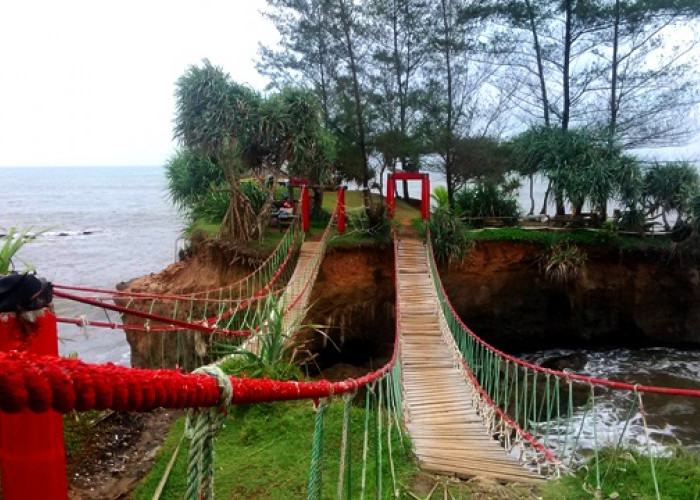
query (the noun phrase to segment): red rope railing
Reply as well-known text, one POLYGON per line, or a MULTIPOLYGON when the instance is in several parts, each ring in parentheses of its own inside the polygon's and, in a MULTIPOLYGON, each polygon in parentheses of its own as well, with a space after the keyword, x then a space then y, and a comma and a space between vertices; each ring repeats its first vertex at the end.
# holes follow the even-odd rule
MULTIPOLYGON (((287 235, 285 235, 270 254, 254 271, 230 284, 224 286, 182 295, 174 294, 154 294, 150 293, 122 291, 114 289, 107 289, 95 287, 88 287, 56 283, 53 284, 54 289, 78 291, 91 293, 106 294, 133 298, 190 301, 217 302, 223 302, 216 298, 209 298, 200 296, 232 288, 252 278, 266 266, 285 242, 287 235)), ((293 252, 296 246, 293 242, 288 251, 284 266, 293 252)), ((299 224, 292 224, 286 232, 296 231, 299 224)))

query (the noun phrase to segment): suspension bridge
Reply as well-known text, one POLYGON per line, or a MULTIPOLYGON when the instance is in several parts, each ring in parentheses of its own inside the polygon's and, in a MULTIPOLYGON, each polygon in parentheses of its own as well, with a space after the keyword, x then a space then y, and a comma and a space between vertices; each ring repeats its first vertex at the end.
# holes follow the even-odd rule
MULTIPOLYGON (((200 339, 191 348, 198 352, 195 361, 206 365, 188 373, 176 368, 152 370, 93 364, 57 357, 55 342, 55 318, 49 308, 25 315, 0 314, 0 463, 4 498, 66 497, 66 484, 62 437, 55 433, 56 418, 69 411, 105 410, 145 411, 160 407, 189 409, 192 433, 188 458, 188 499, 213 496, 213 438, 225 418, 222 409, 231 405, 307 399, 317 407, 309 469, 307 498, 326 498, 330 480, 338 498, 355 498, 358 492, 379 498, 400 496, 401 487, 396 481, 393 457, 394 437, 405 431, 411 436, 412 449, 420 467, 427 471, 465 478, 479 476, 506 482, 537 482, 575 470, 583 455, 594 454, 595 490, 602 490, 607 476, 597 457, 604 448, 624 449, 626 432, 631 424, 644 427, 649 464, 657 498, 663 495, 654 470, 659 453, 653 446, 643 400, 648 393, 677 398, 700 398, 700 390, 641 386, 546 369, 514 358, 485 343, 466 326, 452 308, 441 282, 429 241, 394 236, 396 331, 393 355, 387 364, 360 377, 337 382, 326 381, 292 382, 227 376, 218 368, 211 353, 214 338, 245 343, 258 350, 269 320, 269 311, 261 305, 267 296, 278 297, 286 326, 303 315, 330 236, 335 230, 332 217, 319 242, 302 242, 304 234, 292 225, 272 254, 254 273, 226 287, 191 294, 165 295, 55 285, 55 296, 119 313, 123 321, 93 321, 82 318, 57 318, 62 322, 108 328, 118 328, 158 335, 166 342, 177 333, 200 339), (338 467, 333 477, 324 472, 323 419, 329 404, 342 404, 344 420, 338 467), (625 394, 629 407, 621 428, 606 428, 596 396, 600 388, 625 394), (351 435, 347 423, 352 412, 364 412, 364 434, 351 435), (34 443, 26 437, 35 427, 46 430, 34 443), (361 439, 362 456, 350 452, 353 439, 361 439), (359 390, 364 389, 365 405, 352 404, 359 390), (45 472, 43 482, 31 480, 38 467, 45 472), (367 464, 374 459, 373 480, 367 464)), ((162 355, 162 362, 182 367, 182 360, 162 355)))

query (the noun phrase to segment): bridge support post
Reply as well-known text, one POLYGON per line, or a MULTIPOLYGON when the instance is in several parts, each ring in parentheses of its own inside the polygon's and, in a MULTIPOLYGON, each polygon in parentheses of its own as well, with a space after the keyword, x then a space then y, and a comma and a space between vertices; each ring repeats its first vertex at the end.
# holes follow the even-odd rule
POLYGON ((430 202, 430 182, 428 174, 423 174, 424 176, 422 180, 421 214, 422 220, 429 220, 430 216, 430 210, 429 212, 430 202))
POLYGON ((339 234, 344 234, 345 230, 345 187, 341 186, 338 192, 337 203, 338 206, 337 211, 337 230, 339 234))
POLYGON ((301 215, 302 225, 304 232, 309 232, 310 228, 310 215, 309 194, 309 190, 307 185, 303 185, 301 195, 301 215))
MULTIPOLYGON (((3 498, 9 500, 49 498, 67 499, 67 485, 62 415, 52 410, 40 413, 25 410, 15 414, 0 413, 0 476, 3 498)), ((41 307, 51 303, 50 286, 34 277, 14 275, 0 279, 0 350, 5 352, 12 351, 24 351, 36 354, 58 356, 56 317, 50 307, 41 307), (8 312, 22 308, 22 313, 8 312)))
POLYGON ((393 220, 394 216, 395 204, 395 183, 393 174, 389 174, 387 178, 387 194, 386 198, 387 214, 389 218, 393 220))

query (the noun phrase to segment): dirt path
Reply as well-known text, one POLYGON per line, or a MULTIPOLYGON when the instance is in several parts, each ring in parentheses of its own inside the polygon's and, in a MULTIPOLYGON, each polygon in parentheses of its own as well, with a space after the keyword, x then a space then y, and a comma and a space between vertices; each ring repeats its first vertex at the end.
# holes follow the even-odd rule
POLYGON ((89 438, 80 451, 67 463, 69 486, 69 499, 120 499, 131 498, 131 492, 136 485, 150 470, 157 452, 174 420, 182 415, 182 411, 175 411, 159 409, 149 412, 115 412, 108 415, 95 426, 94 434, 89 438))

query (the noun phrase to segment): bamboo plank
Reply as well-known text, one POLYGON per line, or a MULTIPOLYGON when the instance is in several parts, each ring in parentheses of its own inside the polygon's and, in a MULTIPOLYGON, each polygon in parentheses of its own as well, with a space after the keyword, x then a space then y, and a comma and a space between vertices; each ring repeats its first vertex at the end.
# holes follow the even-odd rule
POLYGON ((441 310, 430 272, 424 245, 417 240, 401 239, 398 246, 398 282, 397 297, 400 313, 402 378, 408 430, 421 467, 429 471, 466 477, 483 476, 500 480, 534 482, 541 478, 519 465, 489 434, 480 417, 473 408, 470 390, 459 369, 459 362, 453 358, 452 350, 443 340, 438 319, 441 310))

